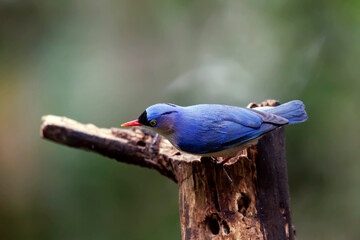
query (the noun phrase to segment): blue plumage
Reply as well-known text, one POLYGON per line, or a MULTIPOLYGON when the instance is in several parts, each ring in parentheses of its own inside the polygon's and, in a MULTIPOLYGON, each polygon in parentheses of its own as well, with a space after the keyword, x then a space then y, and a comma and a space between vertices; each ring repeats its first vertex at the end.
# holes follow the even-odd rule
POLYGON ((222 156, 226 157, 236 155, 237 152, 257 142, 257 139, 266 133, 282 125, 298 123, 306 121, 307 117, 302 101, 296 100, 274 107, 252 109, 225 105, 205 104, 183 107, 171 104, 161 103, 150 106, 137 120, 123 125, 125 126, 142 125, 164 136, 177 148, 185 152, 206 156, 222 156))
POLYGON ((265 110, 264 111, 264 112, 269 113, 280 116, 289 120, 289 124, 301 123, 307 120, 307 115, 305 111, 305 105, 299 100, 294 100, 276 107, 265 110))

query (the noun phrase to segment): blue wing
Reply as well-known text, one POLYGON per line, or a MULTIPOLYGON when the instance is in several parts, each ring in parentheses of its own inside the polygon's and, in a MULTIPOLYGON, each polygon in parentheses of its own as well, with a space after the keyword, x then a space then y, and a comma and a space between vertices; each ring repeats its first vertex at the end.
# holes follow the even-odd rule
POLYGON ((176 125, 178 134, 177 141, 179 148, 184 151, 197 154, 202 154, 224 150, 241 144, 258 137, 274 129, 280 125, 288 124, 288 120, 273 114, 251 109, 230 106, 218 105, 209 105, 197 105, 184 108, 184 111, 176 125))

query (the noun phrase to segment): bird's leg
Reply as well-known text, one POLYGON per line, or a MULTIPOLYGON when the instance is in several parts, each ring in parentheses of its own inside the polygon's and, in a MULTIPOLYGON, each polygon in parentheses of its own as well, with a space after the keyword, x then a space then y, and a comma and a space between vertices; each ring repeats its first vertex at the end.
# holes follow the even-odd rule
POLYGON ((228 157, 221 161, 219 161, 215 158, 214 157, 210 157, 214 164, 215 163, 217 166, 222 167, 222 168, 226 175, 230 183, 232 183, 232 180, 225 168, 224 165, 231 160, 238 160, 240 156, 244 154, 244 150, 239 151, 234 157, 228 157))
POLYGON ((215 157, 210 157, 211 162, 217 165, 219 164, 219 163, 215 157))
POLYGON ((145 162, 146 161, 150 162, 157 165, 159 164, 152 159, 158 154, 160 146, 161 136, 157 134, 155 134, 152 139, 152 140, 149 147, 149 143, 147 147, 148 149, 149 156, 145 158, 145 162))
POLYGON ((152 155, 156 155, 159 151, 160 146, 161 136, 158 134, 156 134, 152 141, 150 150, 151 150, 152 155))
POLYGON ((217 162, 218 165, 223 166, 225 166, 223 165, 232 159, 232 157, 227 157, 225 158, 220 162, 217 162))
POLYGON ((244 150, 239 151, 234 157, 226 157, 223 161, 219 162, 216 162, 218 163, 216 164, 223 165, 231 160, 238 160, 240 156, 244 154, 244 150))
POLYGON ((222 168, 228 179, 230 183, 231 185, 233 181, 232 180, 230 176, 226 170, 224 166, 222 166, 222 168))
POLYGON ((221 162, 217 161, 217 159, 213 157, 210 157, 210 158, 216 166, 218 166, 222 168, 224 172, 227 177, 227 178, 229 181, 231 185, 233 181, 232 180, 230 176, 226 170, 223 163, 224 161, 221 162))

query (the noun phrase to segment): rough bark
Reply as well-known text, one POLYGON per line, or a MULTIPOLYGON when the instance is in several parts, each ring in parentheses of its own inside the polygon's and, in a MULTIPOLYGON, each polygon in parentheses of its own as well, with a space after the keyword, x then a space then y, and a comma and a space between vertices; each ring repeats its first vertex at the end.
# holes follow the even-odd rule
MULTIPOLYGON (((179 152, 165 139, 155 134, 137 128, 129 129, 108 129, 98 128, 91 124, 82 124, 67 118, 48 115, 42 118, 41 137, 73 147, 95 152, 119 161, 154 169, 177 183, 179 188, 179 202, 181 231, 182 239, 265 239, 269 240, 294 239, 294 231, 291 221, 289 205, 290 201, 287 174, 284 134, 284 128, 279 128, 267 134, 259 141, 258 145, 250 148, 236 160, 225 164, 224 169, 209 158, 200 158, 196 156, 179 152), (232 183, 228 179, 227 174, 231 177, 232 183)), ((273 101, 268 101, 261 104, 261 106, 278 104, 273 101)))

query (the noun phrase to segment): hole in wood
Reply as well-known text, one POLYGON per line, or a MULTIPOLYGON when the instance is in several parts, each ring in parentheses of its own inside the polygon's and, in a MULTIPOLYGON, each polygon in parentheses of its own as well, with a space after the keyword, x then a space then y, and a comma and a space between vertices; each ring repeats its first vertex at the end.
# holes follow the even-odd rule
POLYGON ((280 210, 281 214, 285 215, 283 214, 285 214, 285 208, 284 203, 280 202, 280 210))
POLYGON ((215 214, 214 214, 210 216, 207 216, 205 220, 206 222, 206 224, 208 228, 211 232, 211 233, 215 235, 219 234, 220 228, 217 215, 215 214))
POLYGON ((280 211, 285 221, 286 221, 287 216, 286 215, 286 210, 283 202, 280 202, 280 211))
POLYGON ((143 146, 146 146, 146 143, 143 141, 141 140, 137 142, 137 145, 145 147, 143 146))
POLYGON ((230 229, 229 226, 226 221, 223 220, 222 223, 223 231, 225 234, 229 234, 230 233, 230 229))
POLYGON ((241 193, 241 196, 239 198, 237 202, 238 206, 238 212, 239 212, 245 216, 246 216, 246 212, 250 204, 250 199, 245 193, 241 193))

